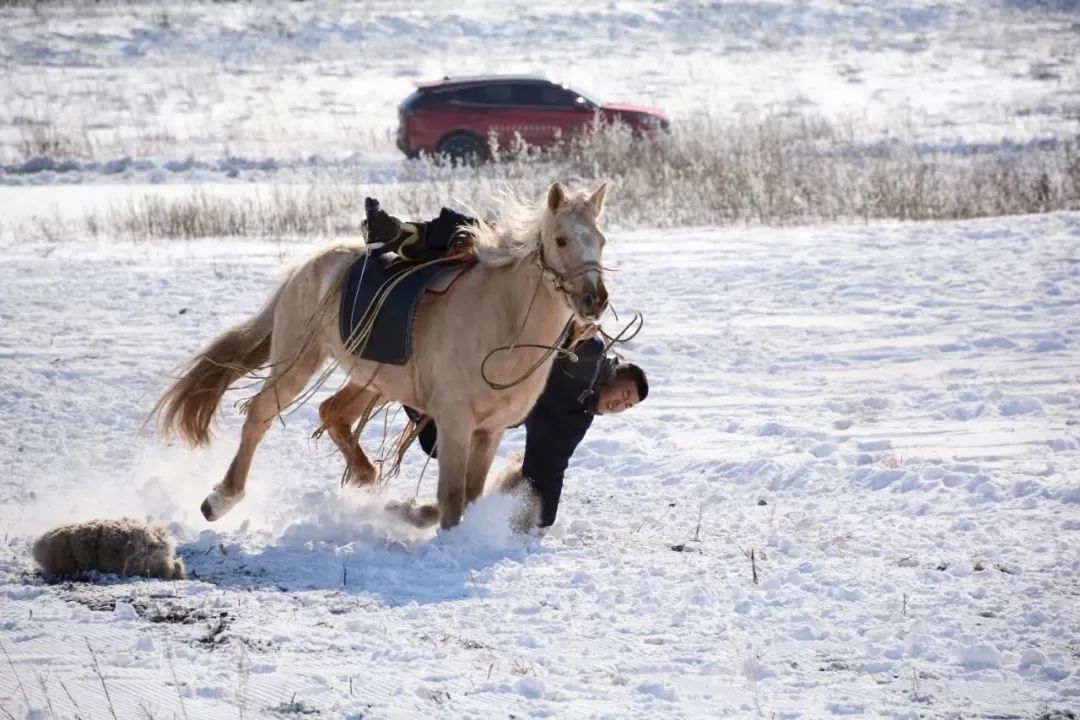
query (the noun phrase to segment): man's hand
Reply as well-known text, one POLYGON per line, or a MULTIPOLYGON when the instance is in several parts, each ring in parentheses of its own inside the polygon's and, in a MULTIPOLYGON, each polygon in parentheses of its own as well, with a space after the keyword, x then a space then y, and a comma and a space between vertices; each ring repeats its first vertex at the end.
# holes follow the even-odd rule
POLYGON ((595 335, 599 332, 599 325, 594 322, 578 322, 575 326, 572 339, 571 347, 578 344, 581 341, 595 335))

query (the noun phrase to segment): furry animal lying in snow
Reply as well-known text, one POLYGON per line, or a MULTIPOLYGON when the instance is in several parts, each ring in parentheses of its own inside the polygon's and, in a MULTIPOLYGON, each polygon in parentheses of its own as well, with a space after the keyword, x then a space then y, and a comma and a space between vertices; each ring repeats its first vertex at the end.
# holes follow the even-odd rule
POLYGON ((175 557, 175 546, 171 537, 163 527, 150 525, 133 518, 120 518, 65 525, 46 532, 33 545, 33 555, 46 574, 65 576, 84 571, 95 571, 130 576, 151 577, 165 579, 185 579, 185 571, 182 561, 175 557))

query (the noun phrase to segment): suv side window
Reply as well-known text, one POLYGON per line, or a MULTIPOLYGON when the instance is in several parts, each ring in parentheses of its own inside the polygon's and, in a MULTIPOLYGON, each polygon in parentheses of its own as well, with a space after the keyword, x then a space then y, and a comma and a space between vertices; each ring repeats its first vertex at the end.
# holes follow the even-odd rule
POLYGON ((564 109, 571 109, 577 107, 576 99, 577 95, 557 86, 551 85, 546 86, 541 86, 541 104, 550 107, 564 109))
POLYGON ((495 84, 481 88, 484 92, 488 104, 495 105, 509 105, 514 104, 513 93, 512 94, 513 86, 506 84, 495 84))
POLYGON ((540 104, 540 95, 541 87, 535 84, 515 84, 511 86, 513 102, 515 105, 526 106, 536 106, 540 104))
POLYGON ((491 106, 506 105, 511 104, 511 89, 509 85, 503 84, 479 85, 452 91, 445 93, 447 103, 453 104, 480 105, 491 106))
POLYGON ((564 89, 555 85, 549 84, 533 83, 529 84, 513 84, 513 100, 515 105, 543 108, 558 109, 569 109, 574 107, 575 96, 564 89))
POLYGON ((435 106, 451 105, 466 102, 462 90, 437 90, 431 93, 429 104, 435 106))
POLYGON ((557 109, 574 109, 577 95, 556 85, 536 83, 494 83, 440 91, 435 92, 432 98, 433 104, 446 105, 462 105, 495 107, 518 106, 557 109))

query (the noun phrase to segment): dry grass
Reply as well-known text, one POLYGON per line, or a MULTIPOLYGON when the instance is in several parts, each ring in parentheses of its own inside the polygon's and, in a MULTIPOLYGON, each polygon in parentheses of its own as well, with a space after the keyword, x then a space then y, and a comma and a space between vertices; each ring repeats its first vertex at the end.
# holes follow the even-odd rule
POLYGON ((214 196, 197 189, 188 196, 176 199, 147 195, 111 207, 104 217, 89 213, 85 219, 86 229, 93 234, 106 233, 126 235, 136 239, 158 239, 245 236, 251 237, 318 236, 358 233, 363 210, 363 198, 357 191, 330 185, 316 185, 302 188, 277 187, 266 197, 227 198, 214 196))
POLYGON ((591 133, 568 144, 563 156, 568 175, 611 178, 619 192, 613 195, 612 212, 623 225, 648 226, 748 223, 775 225, 879 219, 936 220, 1031 213, 1080 208, 1080 148, 1075 140, 1020 147, 936 148, 901 142, 867 144, 854 141, 851 129, 811 118, 768 117, 761 120, 723 123, 705 119, 650 142, 637 142, 625 127, 591 133))
POLYGON ((196 190, 182 198, 141 197, 86 216, 83 231, 142 239, 222 237, 328 236, 359 233, 364 194, 377 195, 390 210, 408 219, 430 217, 445 203, 481 212, 494 194, 508 187, 526 197, 538 197, 556 179, 573 185, 614 184, 608 203, 608 219, 619 228, 746 224, 785 225, 827 222, 862 222, 876 219, 943 220, 1080 209, 1080 141, 1074 140, 982 147, 934 147, 896 141, 869 143, 857 141, 851 127, 807 117, 770 117, 727 122, 708 119, 692 122, 651 140, 636 139, 626 127, 597 128, 547 153, 520 146, 501 153, 503 160, 473 168, 455 168, 428 158, 408 163, 395 184, 364 187, 328 175, 307 185, 279 186, 267 194, 228 198, 196 190))
POLYGON ((78 135, 62 132, 51 121, 39 121, 20 127, 20 138, 16 147, 18 154, 28 162, 35 158, 48 158, 57 160, 74 159, 93 159, 94 155, 93 143, 85 132, 78 135))

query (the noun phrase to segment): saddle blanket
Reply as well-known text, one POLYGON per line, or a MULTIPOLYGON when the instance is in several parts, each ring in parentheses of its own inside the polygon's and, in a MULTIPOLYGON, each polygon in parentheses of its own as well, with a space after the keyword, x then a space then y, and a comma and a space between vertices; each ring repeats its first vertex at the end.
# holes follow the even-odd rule
POLYGON ((386 256, 365 254, 356 261, 348 271, 342 286, 339 329, 343 343, 362 358, 382 363, 402 365, 408 362, 411 354, 412 324, 423 291, 438 294, 446 293, 459 277, 475 265, 475 259, 448 259, 444 262, 410 272, 385 294, 383 290, 390 287, 392 281, 407 270, 416 266, 401 262, 387 263, 386 256), (366 340, 357 338, 360 327, 368 323, 373 302, 377 304, 374 323, 366 340))

